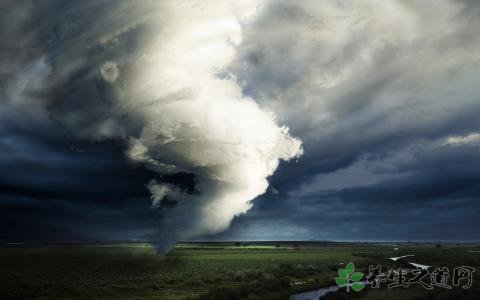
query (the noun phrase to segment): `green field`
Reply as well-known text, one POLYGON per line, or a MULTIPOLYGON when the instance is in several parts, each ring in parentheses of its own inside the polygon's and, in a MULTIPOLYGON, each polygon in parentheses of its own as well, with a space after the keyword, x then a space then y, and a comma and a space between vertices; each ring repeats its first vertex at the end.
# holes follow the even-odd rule
MULTIPOLYGON (((415 261, 436 267, 447 266, 451 268, 466 265, 476 268, 480 265, 480 247, 473 245, 419 245, 316 243, 197 243, 179 244, 164 256, 156 255, 153 245, 141 243, 74 245, 13 245, 0 247, 0 299, 212 299, 288 299, 289 295, 301 291, 333 285, 338 268, 350 261, 354 262, 358 270, 368 274, 368 265, 381 264, 384 269, 400 266, 386 258, 408 254, 416 254, 415 261)), ((406 288, 373 290, 368 287, 360 293, 337 292, 328 296, 328 299, 347 299, 351 298, 370 299, 480 299, 479 270, 474 275, 473 286, 467 290, 456 288, 447 291, 440 288, 429 291, 413 287, 406 288)))

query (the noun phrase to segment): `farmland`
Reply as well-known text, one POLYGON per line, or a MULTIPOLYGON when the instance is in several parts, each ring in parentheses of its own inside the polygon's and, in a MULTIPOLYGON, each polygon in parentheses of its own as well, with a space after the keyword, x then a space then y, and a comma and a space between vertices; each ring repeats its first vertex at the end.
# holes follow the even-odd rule
MULTIPOLYGON (((111 299, 288 299, 290 294, 321 287, 334 285, 338 268, 351 261, 355 263, 358 270, 368 274, 368 265, 381 264, 385 269, 399 266, 387 258, 415 252, 416 261, 434 266, 448 266, 452 268, 463 264, 477 268, 480 264, 479 247, 472 245, 443 245, 439 247, 432 244, 413 245, 324 243, 316 242, 294 243, 290 242, 258 243, 181 243, 164 256, 156 255, 154 246, 146 243, 19 245, 0 246, 0 299, 111 299)), ((347 299, 352 297, 364 299, 428 299, 435 298, 454 299, 454 297, 478 299, 480 294, 478 272, 474 277, 473 286, 467 290, 460 289, 426 291, 417 287, 391 290, 387 289, 374 290, 367 288, 359 294, 348 294, 341 291, 328 295, 329 299, 347 299)))

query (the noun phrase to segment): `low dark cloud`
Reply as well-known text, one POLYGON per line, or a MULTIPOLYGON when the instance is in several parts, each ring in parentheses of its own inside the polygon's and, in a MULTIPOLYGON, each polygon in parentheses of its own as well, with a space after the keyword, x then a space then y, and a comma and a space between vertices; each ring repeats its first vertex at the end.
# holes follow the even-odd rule
POLYGON ((269 194, 259 201, 247 216, 237 219, 235 225, 226 233, 217 238, 232 238, 274 239, 279 238, 362 240, 430 240, 471 241, 480 239, 477 229, 480 224, 478 218, 480 191, 478 183, 480 179, 480 144, 477 139, 473 144, 448 144, 424 145, 428 150, 421 148, 400 151, 396 157, 387 156, 373 161, 358 163, 359 167, 355 166, 325 175, 312 184, 289 195, 287 190, 283 195, 269 194), (277 226, 284 228, 294 228, 293 233, 278 231, 277 226), (370 171, 358 172, 365 166, 371 167, 370 171), (353 175, 356 180, 351 180, 349 173, 353 175), (331 176, 334 180, 330 180, 326 177, 331 176))
POLYGON ((2 132, 0 144, 0 212, 1 239, 10 240, 38 240, 45 239, 54 240, 142 238, 153 232, 158 222, 158 214, 150 209, 150 194, 144 183, 159 176, 140 165, 126 162, 124 152, 127 146, 117 142, 84 142, 71 138, 61 131, 53 131, 46 135, 11 128, 2 132))

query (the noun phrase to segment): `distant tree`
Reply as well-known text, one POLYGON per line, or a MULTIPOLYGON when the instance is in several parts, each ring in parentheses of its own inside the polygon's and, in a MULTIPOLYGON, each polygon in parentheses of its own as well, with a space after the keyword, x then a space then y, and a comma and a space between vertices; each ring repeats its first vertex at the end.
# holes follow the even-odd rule
POLYGON ((436 244, 435 246, 436 248, 440 248, 443 246, 440 244, 436 244))

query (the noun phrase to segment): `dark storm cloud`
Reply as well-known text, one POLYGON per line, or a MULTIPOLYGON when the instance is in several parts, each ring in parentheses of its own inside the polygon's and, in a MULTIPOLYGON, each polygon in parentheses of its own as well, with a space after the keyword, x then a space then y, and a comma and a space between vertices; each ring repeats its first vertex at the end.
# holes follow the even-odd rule
MULTIPOLYGON (((300 183, 319 172, 328 172, 347 167, 364 155, 396 149, 423 139, 432 140, 455 134, 467 134, 477 131, 480 126, 477 116, 480 111, 478 90, 474 79, 478 74, 478 56, 475 51, 480 44, 472 26, 474 10, 467 10, 459 3, 444 1, 437 8, 443 14, 436 17, 430 26, 424 23, 430 11, 425 2, 391 3, 377 6, 377 12, 368 4, 352 5, 346 14, 340 4, 307 2, 301 5, 276 1, 246 32, 235 71, 245 80, 245 90, 286 119, 292 131, 302 137, 306 151, 301 165, 286 167, 296 172, 280 184, 292 184, 291 179, 300 183), (450 27, 453 32, 445 34, 443 27, 450 27), (457 20, 455 24, 448 23, 452 19, 457 20), (451 13, 444 12, 449 8, 453 9, 451 13)), ((279 176, 290 172, 279 172, 279 176)))
POLYGON ((125 29, 119 26, 129 18, 127 14, 121 19, 104 18, 109 13, 119 13, 128 7, 123 4, 115 5, 110 1, 92 1, 73 3, 52 0, 40 3, 33 1, 5 1, 0 4, 0 37, 2 41, 0 49, 0 93, 1 97, 0 118, 0 195, 2 239, 60 239, 101 238, 105 239, 142 238, 154 231, 158 217, 150 208, 150 194, 144 183, 159 176, 140 165, 127 162, 124 153, 128 147, 127 143, 119 139, 101 140, 104 135, 122 136, 123 126, 113 122, 105 129, 102 125, 111 120, 109 101, 112 92, 92 69, 101 59, 126 59, 145 35, 141 26, 119 33, 118 42, 129 46, 114 47, 108 43, 85 49, 94 37, 92 31, 109 34, 113 31, 125 29), (81 139, 87 132, 96 136, 93 141, 81 139), (52 70, 64 75, 50 76, 52 70))
MULTIPOLYGON (((478 227, 480 112, 480 37, 478 33, 480 6, 477 1, 398 1, 379 2, 309 1, 264 1, 256 16, 229 23, 231 10, 217 4, 171 7, 158 2, 98 1, 67 2, 53 1, 40 2, 28 1, 3 1, 0 5, 0 97, 0 198, 2 227, 12 224, 5 235, 43 236, 44 231, 63 236, 106 236, 132 228, 130 238, 150 233, 157 216, 149 207, 150 191, 160 207, 200 195, 198 177, 208 178, 203 199, 175 214, 171 225, 182 223, 192 232, 209 233, 224 229, 232 217, 248 209, 251 199, 267 187, 263 179, 274 171, 264 171, 257 181, 247 166, 259 171, 270 155, 244 159, 242 141, 270 140, 270 129, 265 138, 257 137, 267 123, 240 117, 239 107, 219 106, 216 99, 252 97, 265 110, 271 110, 302 142, 305 153, 297 163, 282 163, 271 177, 269 191, 254 202, 252 211, 235 219, 232 228, 216 238, 267 239, 451 239, 479 239, 478 227), (226 200, 214 210, 219 218, 205 217, 203 207, 212 199, 228 199, 212 178, 226 176, 236 181, 227 185, 234 190, 255 183, 256 191, 235 205, 226 200), (221 27, 228 30, 213 34, 212 54, 227 39, 225 53, 210 55, 195 50, 205 39, 187 32, 209 33, 221 27), (197 109, 194 102, 168 110, 162 105, 197 97, 206 85, 208 102, 197 109), (222 118, 212 120, 213 127, 188 123, 211 113, 222 118), (161 175, 171 164, 183 171, 173 175, 161 175), (197 168, 213 163, 208 171, 197 168), (243 96, 234 93, 240 84, 243 96), (242 129, 253 127, 252 136, 242 129), (125 151, 136 163, 126 160, 125 151), (233 167, 225 171, 224 162, 233 167)), ((287 139, 274 151, 273 160, 278 160, 278 152, 294 154, 292 140, 287 139)))
POLYGON ((368 164, 370 171, 361 171, 355 166, 336 172, 320 175, 316 182, 290 195, 272 195, 258 201, 250 214, 237 220, 231 230, 220 237, 264 239, 272 239, 276 238, 291 239, 393 240, 438 240, 467 241, 480 239, 477 228, 480 224, 478 217, 480 192, 480 139, 476 136, 461 142, 452 138, 449 143, 435 143, 407 149, 397 152, 395 157, 385 156, 361 165, 360 169, 368 164), (292 232, 278 230, 279 225, 282 228, 291 228, 292 232), (353 174, 356 179, 351 180, 349 173, 353 174), (357 176, 370 177, 361 179, 357 176), (328 176, 334 179, 329 181, 328 176))
POLYGON ((57 241, 61 240, 68 241, 93 240, 91 239, 114 240, 145 239, 156 231, 158 214, 149 209, 150 205, 148 197, 127 199, 117 198, 108 205, 104 203, 105 198, 94 198, 90 196, 88 201, 80 201, 67 198, 58 200, 20 197, 7 196, 1 195, 0 200, 0 224, 3 229, 0 235, 0 240, 11 241, 50 240, 57 241))
POLYGON ((127 146, 118 142, 86 142, 71 138, 66 131, 56 129, 54 124, 32 130, 10 126, 4 118, 1 122, 4 127, 0 134, 0 225, 2 229, 0 238, 6 240, 57 239, 70 240, 89 238, 115 239, 132 238, 143 238, 154 230, 159 215, 150 210, 150 194, 145 186, 146 182, 158 176, 140 165, 126 162, 124 152, 127 146))
POLYGON ((245 91, 278 114, 302 140, 305 152, 299 164, 282 164, 270 181, 277 192, 266 195, 256 202, 250 214, 237 219, 234 227, 222 236, 244 238, 273 238, 368 239, 478 239, 478 217, 479 148, 478 142, 480 103, 480 92, 478 88, 480 40, 474 28, 478 27, 479 3, 470 1, 439 1, 434 8, 426 1, 406 1, 378 3, 368 2, 357 3, 305 1, 300 4, 276 0, 245 32, 245 40, 239 51, 240 55, 233 68, 245 84, 245 91), (279 228, 293 228, 292 233, 283 233, 279 228))

